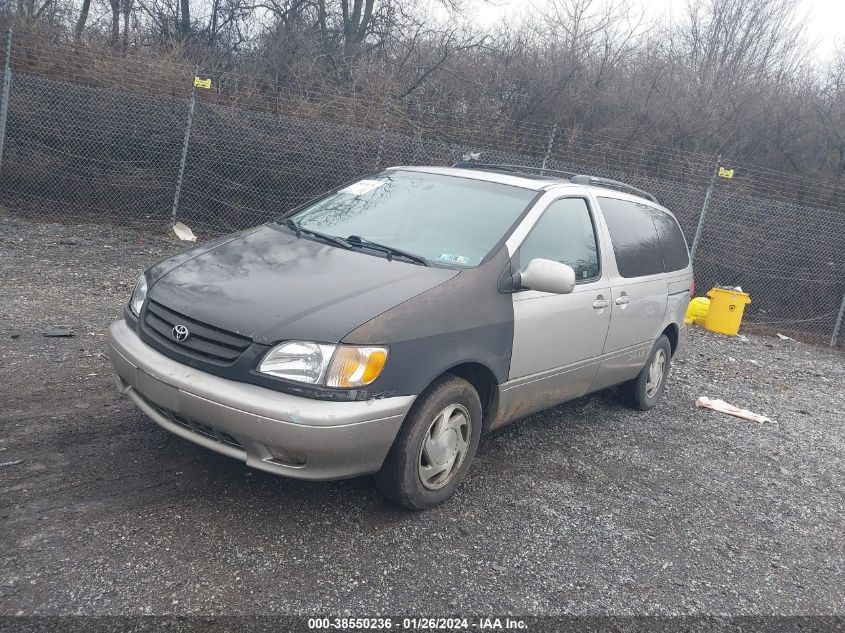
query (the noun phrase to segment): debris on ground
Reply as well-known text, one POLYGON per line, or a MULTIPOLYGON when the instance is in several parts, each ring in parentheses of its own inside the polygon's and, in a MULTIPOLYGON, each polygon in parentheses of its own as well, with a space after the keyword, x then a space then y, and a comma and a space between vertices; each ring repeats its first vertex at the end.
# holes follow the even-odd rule
POLYGON ((793 340, 792 338, 788 336, 781 333, 776 333, 777 337, 782 340, 793 340))
POLYGON ((196 236, 188 226, 181 222, 177 222, 172 228, 174 232, 180 240, 185 241, 196 242, 197 238, 196 236))
POLYGON ((711 409, 723 413, 751 421, 763 423, 772 422, 771 418, 755 413, 747 409, 739 408, 720 399, 712 399, 702 396, 695 403, 697 407, 711 409))
POLYGON ((0 467, 4 467, 16 465, 20 464, 24 461, 22 460, 14 460, 16 461, 12 461, 1 463, 0 462, 0 467))
POLYGON ((71 337, 75 336, 72 329, 70 325, 54 325, 50 326, 42 331, 42 335, 46 337, 71 337))

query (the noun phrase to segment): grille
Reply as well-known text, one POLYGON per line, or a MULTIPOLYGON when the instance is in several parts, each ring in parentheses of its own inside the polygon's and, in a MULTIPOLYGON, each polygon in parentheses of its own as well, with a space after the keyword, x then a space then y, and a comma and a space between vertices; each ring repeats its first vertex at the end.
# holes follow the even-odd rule
POLYGON ((172 421, 189 430, 221 443, 242 449, 242 446, 238 440, 230 435, 212 427, 195 421, 186 419, 173 411, 164 407, 156 406, 159 412, 172 421))
POLYGON ((149 300, 144 321, 146 331, 155 339, 170 348, 207 361, 226 364, 234 362, 252 344, 250 339, 201 322, 171 310, 153 300, 149 300), (188 328, 189 334, 185 341, 176 341, 171 334, 175 325, 182 325, 188 328))

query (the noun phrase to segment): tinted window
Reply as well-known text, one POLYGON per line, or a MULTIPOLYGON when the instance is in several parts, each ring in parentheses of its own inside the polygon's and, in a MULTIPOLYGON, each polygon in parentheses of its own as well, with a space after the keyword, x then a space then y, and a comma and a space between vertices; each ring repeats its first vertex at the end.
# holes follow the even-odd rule
POLYGON ((520 248, 519 257, 520 264, 524 266, 533 258, 544 258, 568 264, 575 270, 577 281, 599 277, 598 254, 595 233, 589 210, 585 200, 580 198, 566 198, 551 203, 532 229, 520 248))
POLYGON ((662 250, 665 271, 670 272, 685 269, 689 263, 689 256, 683 234, 676 220, 668 214, 657 209, 652 209, 652 216, 658 235, 662 250))
POLYGON ((601 197, 599 202, 609 230, 618 268, 620 275, 627 278, 664 273, 663 259, 657 232, 652 217, 652 209, 645 205, 627 201, 601 197))
POLYGON ((476 266, 503 237, 537 195, 537 191, 513 186, 467 178, 398 170, 390 170, 350 185, 297 212, 291 218, 303 227, 341 238, 353 235, 409 252, 446 265, 476 266))

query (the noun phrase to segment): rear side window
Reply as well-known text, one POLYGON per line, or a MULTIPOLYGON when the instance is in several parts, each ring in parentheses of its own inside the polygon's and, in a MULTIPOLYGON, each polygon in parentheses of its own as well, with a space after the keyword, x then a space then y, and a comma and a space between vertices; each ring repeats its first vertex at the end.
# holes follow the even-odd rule
POLYGON ((660 242, 652 214, 652 209, 646 205, 617 199, 600 197, 599 202, 609 230, 619 272, 621 276, 628 278, 664 273, 664 265, 660 242))
POLYGON ((551 203, 536 223, 519 249, 519 262, 522 267, 535 258, 543 258, 567 264, 575 270, 577 282, 599 277, 598 251, 594 228, 590 212, 585 200, 581 198, 563 198, 551 203))
POLYGON ((665 271, 670 272, 681 270, 687 267, 689 263, 689 255, 683 234, 676 220, 666 212, 651 208, 652 215, 662 249, 665 271))

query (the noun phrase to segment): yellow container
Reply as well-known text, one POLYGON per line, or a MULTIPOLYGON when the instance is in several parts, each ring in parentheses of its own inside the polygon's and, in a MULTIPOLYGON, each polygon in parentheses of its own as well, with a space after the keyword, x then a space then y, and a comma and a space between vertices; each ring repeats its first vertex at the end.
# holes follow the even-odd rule
POLYGON ((685 317, 685 321, 702 327, 705 324, 710 307, 711 300, 705 297, 696 297, 689 302, 685 317))
POLYGON ((722 288, 713 288, 706 293, 712 299, 705 323, 705 328, 711 331, 728 335, 736 335, 739 330, 745 306, 751 303, 750 296, 746 293, 734 290, 722 288))

